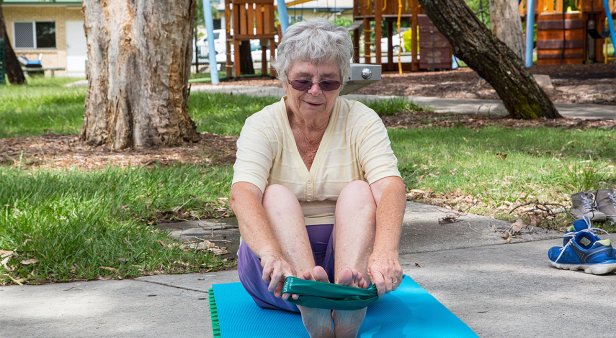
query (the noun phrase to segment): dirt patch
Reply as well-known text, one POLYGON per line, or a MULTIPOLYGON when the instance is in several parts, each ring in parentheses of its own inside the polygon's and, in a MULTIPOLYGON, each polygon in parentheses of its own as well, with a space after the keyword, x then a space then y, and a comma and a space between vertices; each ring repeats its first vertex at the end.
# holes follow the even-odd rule
POLYGON ((202 133, 198 142, 190 143, 181 146, 153 149, 139 149, 119 151, 115 151, 103 146, 95 147, 82 143, 76 135, 47 135, 40 137, 29 137, 0 139, 0 165, 27 168, 75 168, 89 170, 113 166, 120 167, 180 164, 232 164, 235 158, 235 147, 236 137, 202 133))

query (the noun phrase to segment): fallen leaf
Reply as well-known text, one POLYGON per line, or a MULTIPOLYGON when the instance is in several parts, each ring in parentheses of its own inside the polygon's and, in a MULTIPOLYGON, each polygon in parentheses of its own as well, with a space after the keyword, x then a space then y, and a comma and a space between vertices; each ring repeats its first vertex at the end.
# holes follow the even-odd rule
POLYGON ((510 231, 506 231, 501 234, 501 238, 505 240, 509 240, 509 241, 511 240, 511 236, 509 232, 510 231))
POLYGON ((0 257, 4 258, 10 256, 11 256, 15 253, 13 251, 7 250, 0 250, 0 257))
POLYGON ((10 272, 15 270, 14 269, 14 268, 9 265, 8 266, 9 259, 10 261, 11 256, 6 256, 1 262, 0 260, 0 265, 2 265, 5 269, 6 270, 10 272))
POLYGON ((446 224, 455 223, 459 221, 458 217, 455 215, 447 215, 444 217, 439 219, 438 222, 440 224, 446 224))
POLYGON ((20 263, 23 265, 30 265, 38 263, 38 260, 36 259, 25 259, 27 260, 22 260, 20 263))
POLYGON ((99 266, 99 268, 104 270, 116 273, 118 272, 118 269, 111 267, 103 266, 99 266))
POLYGON ((12 280, 13 282, 14 283, 19 285, 23 285, 23 284, 26 280, 22 278, 17 278, 17 279, 8 274, 2 274, 1 276, 5 276, 12 280))
POLYGON ((517 219, 510 227, 512 236, 513 235, 520 234, 522 230, 528 227, 528 225, 524 223, 521 219, 517 219))

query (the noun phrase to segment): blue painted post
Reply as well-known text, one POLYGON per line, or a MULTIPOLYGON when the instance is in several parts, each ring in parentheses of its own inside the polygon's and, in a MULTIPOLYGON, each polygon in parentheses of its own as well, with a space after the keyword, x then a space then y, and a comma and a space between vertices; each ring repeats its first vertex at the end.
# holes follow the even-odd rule
POLYGON ((215 45, 213 27, 213 18, 211 8, 211 4, 210 0, 203 0, 203 4, 204 18, 207 31, 208 50, 209 58, 209 66, 211 77, 211 84, 219 84, 219 76, 217 66, 215 45))
POLYGON ((528 68, 532 67, 533 63, 534 36, 534 28, 535 4, 535 0, 528 0, 527 3, 526 29, 526 39, 525 62, 525 66, 528 68))
POLYGON ((283 34, 283 36, 286 31, 289 25, 289 19, 286 4, 284 0, 276 0, 277 2, 277 9, 278 11, 281 28, 283 34))
POLYGON ((612 18, 611 11, 609 5, 609 1, 607 0, 603 0, 605 12, 606 12, 606 17, 610 34, 610 38, 615 51, 616 51, 616 33, 613 20, 612 18))

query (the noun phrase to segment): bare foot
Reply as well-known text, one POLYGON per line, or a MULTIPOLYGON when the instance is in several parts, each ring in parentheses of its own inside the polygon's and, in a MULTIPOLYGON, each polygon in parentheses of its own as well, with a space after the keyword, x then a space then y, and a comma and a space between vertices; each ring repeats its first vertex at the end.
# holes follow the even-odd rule
MULTIPOLYGON (((365 317, 367 308, 365 308, 358 310, 334 310, 333 314, 335 337, 339 338, 342 337, 357 337, 359 329, 365 317)), ((367 288, 369 284, 368 280, 365 279, 361 273, 353 269, 344 268, 337 277, 336 283, 338 284, 352 286, 362 288, 367 288)))
MULTIPOLYGON (((329 309, 307 308, 309 307, 298 306, 301 313, 303 323, 311 337, 334 337, 334 329, 332 323, 332 313, 329 309)), ((310 271, 303 272, 302 278, 308 280, 314 280, 322 282, 329 282, 326 271, 320 266, 316 266, 310 271)))

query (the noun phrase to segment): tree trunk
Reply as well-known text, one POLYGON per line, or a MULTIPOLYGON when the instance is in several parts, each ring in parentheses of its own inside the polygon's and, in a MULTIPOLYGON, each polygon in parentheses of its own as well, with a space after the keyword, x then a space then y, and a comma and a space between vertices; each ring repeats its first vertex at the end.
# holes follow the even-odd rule
POLYGON ((524 55, 523 36, 521 20, 518 8, 518 0, 489 0, 490 12, 491 30, 494 35, 503 42, 522 60, 524 55))
POLYGON ((548 97, 524 66, 521 60, 502 42, 494 37, 483 24, 481 24, 463 0, 419 0, 428 15, 440 32, 444 34, 453 46, 455 55, 461 59, 487 81, 491 84, 503 102, 510 115, 515 118, 532 119, 541 117, 552 118, 557 118, 561 117, 548 97))
POLYGON ((7 32, 3 14, 2 7, 0 4, 0 37, 4 38, 5 45, 6 71, 9 82, 16 85, 25 84, 26 80, 23 71, 15 53, 11 45, 7 32))
POLYGON ((107 1, 85 0, 83 4, 85 17, 85 28, 88 50, 88 65, 87 70, 88 86, 84 123, 81 134, 81 139, 92 145, 106 144, 115 149, 152 147, 179 144, 183 142, 196 140, 198 135, 194 124, 187 113, 188 83, 192 58, 192 34, 196 4, 194 0, 121 0, 107 1))

